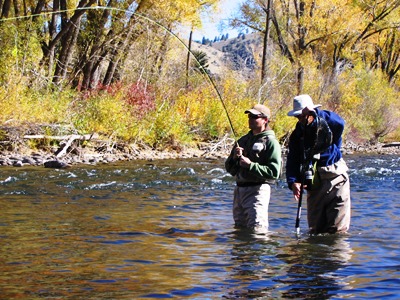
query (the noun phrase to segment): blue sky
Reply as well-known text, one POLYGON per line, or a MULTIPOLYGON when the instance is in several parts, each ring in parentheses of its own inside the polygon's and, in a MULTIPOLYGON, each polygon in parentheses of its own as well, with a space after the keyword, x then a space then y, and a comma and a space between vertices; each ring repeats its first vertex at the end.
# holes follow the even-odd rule
POLYGON ((220 32, 219 27, 220 22, 229 18, 234 12, 238 10, 239 4, 245 0, 222 0, 219 6, 219 10, 210 17, 212 18, 206 17, 203 18, 203 28, 199 30, 195 30, 193 34, 193 40, 200 40, 204 37, 209 38, 207 39, 213 40, 217 36, 228 33, 230 38, 237 37, 238 31, 226 28, 220 32))

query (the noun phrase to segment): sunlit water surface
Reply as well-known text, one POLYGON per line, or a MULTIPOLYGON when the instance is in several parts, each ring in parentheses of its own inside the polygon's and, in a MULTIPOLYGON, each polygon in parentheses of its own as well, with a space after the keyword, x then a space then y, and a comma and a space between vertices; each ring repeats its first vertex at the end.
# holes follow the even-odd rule
POLYGON ((298 239, 295 234, 295 218, 297 206, 283 180, 273 187, 270 208, 270 233, 266 235, 255 235, 234 230, 231 211, 234 182, 223 168, 223 161, 205 160, 136 161, 109 165, 77 167, 61 170, 38 168, 1 168, 0 271, 0 299, 135 299, 140 298, 251 299, 330 299, 353 298, 400 299, 399 194, 400 190, 400 159, 396 156, 351 156, 346 157, 350 170, 353 206, 352 226, 348 235, 307 237, 306 213, 304 209, 301 221, 302 236, 298 239))

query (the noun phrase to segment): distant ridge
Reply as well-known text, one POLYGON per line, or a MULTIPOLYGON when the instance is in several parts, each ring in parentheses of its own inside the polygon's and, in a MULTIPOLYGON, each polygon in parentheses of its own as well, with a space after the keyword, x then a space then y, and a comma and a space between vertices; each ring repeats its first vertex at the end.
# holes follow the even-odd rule
POLYGON ((260 52, 262 45, 262 37, 257 33, 252 33, 248 34, 239 34, 238 37, 219 40, 214 42, 208 41, 205 45, 200 41, 196 41, 192 44, 193 50, 205 52, 209 62, 209 69, 212 75, 222 75, 224 71, 229 70, 240 71, 244 77, 247 72, 253 71, 256 64, 255 54, 260 52))

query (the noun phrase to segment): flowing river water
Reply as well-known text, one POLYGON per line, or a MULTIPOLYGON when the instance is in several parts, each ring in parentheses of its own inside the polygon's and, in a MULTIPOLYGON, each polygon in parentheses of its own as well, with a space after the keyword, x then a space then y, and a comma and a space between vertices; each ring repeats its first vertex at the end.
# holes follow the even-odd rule
POLYGON ((270 232, 264 236, 234 230, 231 209, 234 182, 224 169, 222 160, 179 160, 139 161, 93 166, 82 166, 59 170, 35 167, 1 168, 0 271, 0 299, 149 299, 172 298, 203 299, 400 299, 400 241, 399 236, 400 214, 400 160, 399 156, 347 155, 346 160, 350 169, 352 201, 352 227, 347 235, 308 236, 305 209, 300 224, 302 233, 299 239, 295 233, 295 221, 297 205, 282 179, 273 187, 270 208, 270 232))

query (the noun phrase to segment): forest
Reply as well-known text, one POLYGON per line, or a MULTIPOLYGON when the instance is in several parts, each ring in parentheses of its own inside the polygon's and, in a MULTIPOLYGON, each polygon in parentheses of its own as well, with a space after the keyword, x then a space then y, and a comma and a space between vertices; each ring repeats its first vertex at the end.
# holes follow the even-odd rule
POLYGON ((201 26, 201 15, 218 13, 222 0, 139 0, 135 1, 95 0, 0 0, 0 57, 2 64, 0 71, 1 130, 0 140, 6 139, 4 127, 19 127, 32 134, 32 128, 39 128, 49 135, 70 133, 85 134, 97 133, 114 142, 146 145, 156 149, 165 149, 174 145, 195 146, 199 143, 238 137, 248 131, 246 116, 243 112, 257 102, 270 106, 272 113, 272 126, 280 140, 284 144, 297 119, 286 116, 295 95, 305 93, 311 95, 315 103, 340 114, 346 121, 345 140, 360 143, 400 141, 400 0, 289 0, 246 0, 226 25, 241 30, 250 30, 260 36, 262 43, 260 47, 248 46, 255 62, 253 68, 240 67, 240 63, 232 67, 228 60, 221 74, 211 74, 206 66, 213 58, 193 49, 192 32, 201 26), (182 27, 191 29, 187 35, 182 33, 182 27))

